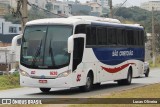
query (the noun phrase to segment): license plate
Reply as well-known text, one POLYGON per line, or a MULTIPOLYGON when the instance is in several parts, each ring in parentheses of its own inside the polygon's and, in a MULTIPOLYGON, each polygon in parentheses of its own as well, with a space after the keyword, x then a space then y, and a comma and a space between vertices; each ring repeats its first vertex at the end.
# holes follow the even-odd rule
POLYGON ((47 80, 39 80, 39 83, 47 83, 47 80))

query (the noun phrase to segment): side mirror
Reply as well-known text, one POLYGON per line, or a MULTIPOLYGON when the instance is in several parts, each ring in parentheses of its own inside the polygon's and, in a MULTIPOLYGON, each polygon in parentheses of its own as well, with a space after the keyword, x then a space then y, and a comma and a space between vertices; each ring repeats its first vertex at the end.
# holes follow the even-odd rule
POLYGON ((69 37, 68 40, 68 53, 72 53, 73 51, 74 40, 73 35, 69 37))
POLYGON ((15 36, 12 40, 12 53, 15 53, 16 51, 17 43, 18 39, 22 38, 22 34, 15 36))
POLYGON ((71 36, 68 38, 68 53, 72 53, 74 49, 74 39, 77 38, 84 38, 86 41, 86 34, 75 34, 71 36))

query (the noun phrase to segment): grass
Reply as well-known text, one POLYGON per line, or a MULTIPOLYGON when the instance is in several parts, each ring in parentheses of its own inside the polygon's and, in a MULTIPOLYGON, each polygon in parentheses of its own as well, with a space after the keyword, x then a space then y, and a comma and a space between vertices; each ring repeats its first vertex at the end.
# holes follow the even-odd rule
MULTIPOLYGON (((97 99, 97 97, 100 98, 160 98, 160 84, 153 84, 155 85, 151 85, 142 87, 129 90, 125 91, 111 93, 110 95, 106 95, 96 96, 97 99)), ((160 105, 158 104, 113 104, 115 105, 111 104, 102 104, 100 105, 96 104, 92 104, 94 101, 94 103, 97 101, 95 100, 91 101, 93 102, 89 102, 85 101, 89 104, 83 104, 77 105, 79 104, 74 105, 70 105, 70 107, 100 107, 98 106, 105 107, 150 107, 154 106, 155 107, 159 107, 160 105)))
POLYGON ((11 89, 12 88, 16 88, 20 87, 19 82, 19 74, 16 74, 12 75, 1 75, 0 78, 0 90, 11 89))
POLYGON ((43 105, 0 105, 0 107, 34 107, 32 106, 37 107, 43 107, 43 105))
POLYGON ((156 63, 155 64, 157 65, 153 66, 153 64, 152 60, 150 61, 149 62, 151 68, 155 68, 156 67, 160 68, 160 56, 157 56, 156 59, 156 63))
MULTIPOLYGON (((94 98, 160 98, 160 84, 152 84, 154 85, 150 85, 137 88, 125 91, 115 92, 114 92, 110 94, 95 96, 91 97, 94 98)), ((158 104, 90 104, 97 101, 94 100, 93 102, 89 102, 86 100, 85 102, 89 103, 87 104, 78 104, 70 105, 64 104, 60 105, 62 104, 50 105, 52 104, 44 105, 23 105, 25 107, 55 107, 53 106, 58 107, 67 107, 65 106, 74 107, 150 107, 154 106, 155 107, 159 107, 160 105, 158 104)), ((22 105, 0 105, 0 107, 21 107, 22 105)))

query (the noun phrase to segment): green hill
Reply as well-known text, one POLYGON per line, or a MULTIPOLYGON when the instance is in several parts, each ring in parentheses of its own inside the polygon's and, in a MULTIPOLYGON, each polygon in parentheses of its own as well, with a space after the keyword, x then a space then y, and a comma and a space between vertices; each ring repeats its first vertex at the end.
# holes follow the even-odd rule
MULTIPOLYGON (((152 12, 150 11, 145 10, 138 7, 133 7, 125 8, 127 7, 123 7, 119 8, 115 14, 115 18, 116 17, 122 21, 123 22, 127 21, 126 20, 136 23, 138 23, 145 27, 145 28, 147 32, 151 32, 151 28, 152 22, 151 24, 152 20, 152 12)), ((156 18, 155 23, 160 23, 160 11, 155 11, 154 14, 155 20, 156 18)))

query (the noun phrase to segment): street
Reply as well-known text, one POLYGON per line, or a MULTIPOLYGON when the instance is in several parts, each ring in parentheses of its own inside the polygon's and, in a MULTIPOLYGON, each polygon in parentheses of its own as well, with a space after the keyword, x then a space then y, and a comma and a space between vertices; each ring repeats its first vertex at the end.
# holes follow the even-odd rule
POLYGON ((152 69, 150 72, 149 77, 147 77, 143 76, 139 78, 135 78, 132 80, 132 84, 128 86, 118 86, 116 82, 108 82, 104 84, 99 87, 95 88, 90 92, 88 92, 84 93, 79 90, 75 88, 76 89, 67 90, 69 89, 61 89, 61 91, 57 91, 57 89, 52 89, 51 92, 47 93, 48 94, 43 93, 37 88, 30 88, 26 87, 13 89, 5 90, 0 91, 0 97, 3 98, 87 98, 93 96, 107 94, 114 92, 126 90, 134 88, 140 87, 151 84, 160 83, 160 69, 156 68, 157 69, 152 69))

